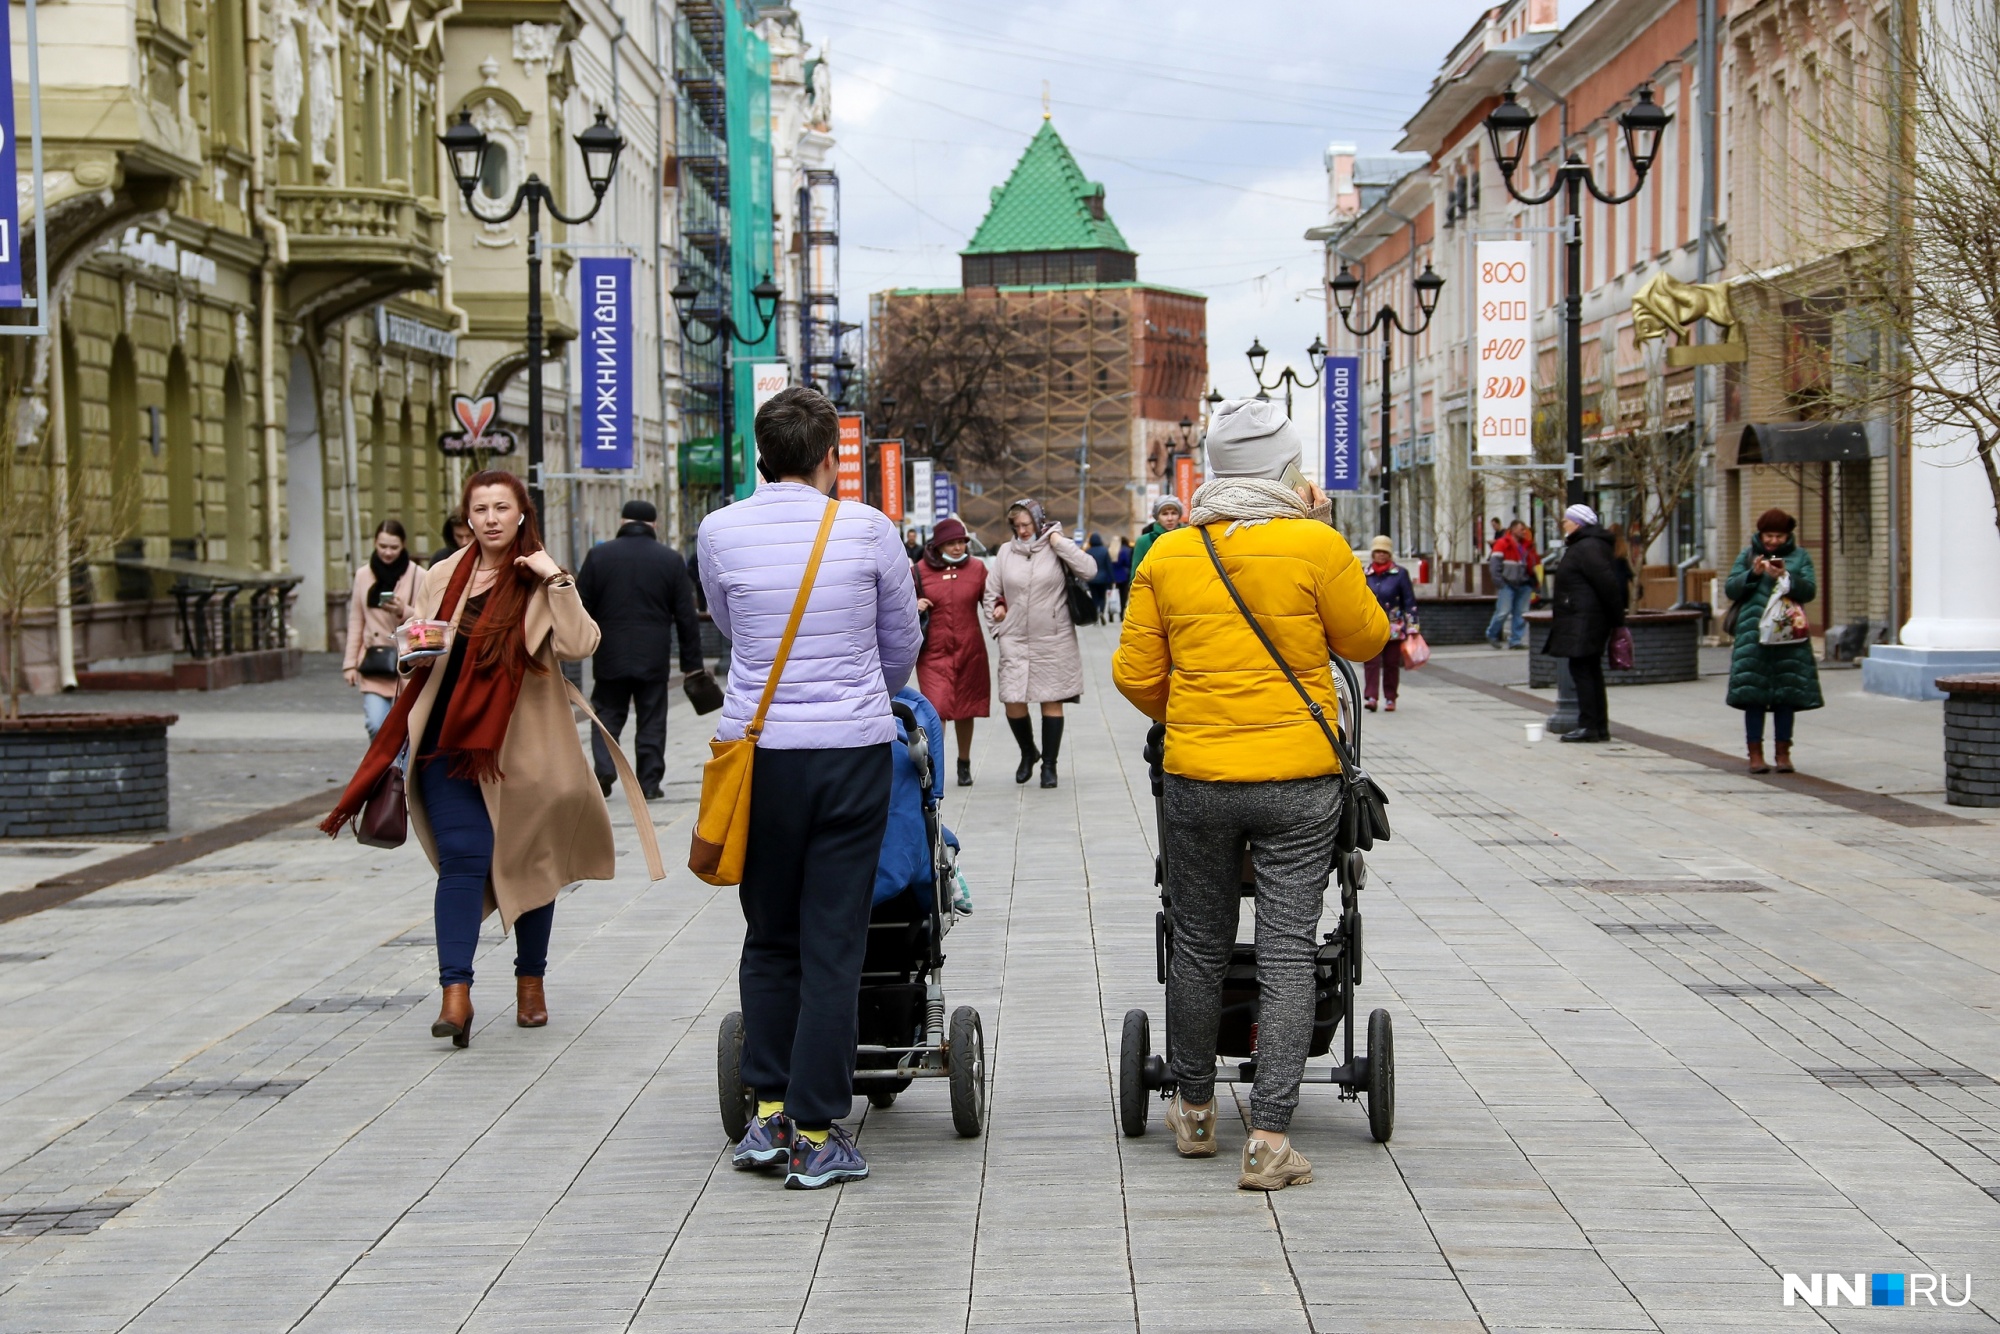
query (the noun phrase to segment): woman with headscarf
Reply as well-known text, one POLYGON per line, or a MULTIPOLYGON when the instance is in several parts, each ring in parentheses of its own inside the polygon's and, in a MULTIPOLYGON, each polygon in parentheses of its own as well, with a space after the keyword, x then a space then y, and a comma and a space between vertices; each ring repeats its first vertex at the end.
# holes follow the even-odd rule
POLYGON ((1137 572, 1112 671, 1116 687, 1149 718, 1165 723, 1161 829, 1174 943, 1168 967, 1168 1049, 1175 1092, 1165 1114, 1181 1156, 1213 1157, 1222 1125, 1213 1094, 1222 993, 1238 930, 1246 842, 1255 881, 1256 966, 1260 996, 1255 1079, 1238 1187, 1269 1191, 1312 1182, 1312 1165, 1287 1136, 1311 1039, 1317 995, 1314 969, 1341 805, 1340 761, 1319 718, 1339 717, 1332 657, 1371 660, 1388 640, 1389 622, 1351 549, 1327 521, 1328 500, 1299 470, 1302 441, 1279 404, 1253 398, 1220 405, 1207 440, 1210 479, 1193 494, 1189 529, 1164 533, 1137 572))
POLYGON ((1096 563, 1048 517, 1040 502, 1021 498, 1006 513, 1013 537, 993 554, 982 603, 991 622, 999 659, 998 690, 1021 756, 1014 778, 1019 785, 1027 782, 1039 761, 1042 788, 1058 787, 1057 765, 1063 730, 1063 704, 1080 698, 1084 678, 1074 624, 1069 614, 1065 571, 1087 582, 1096 572, 1096 563), (1030 704, 1040 704, 1042 742, 1038 748, 1029 715, 1030 704))
POLYGON ((1727 704, 1744 712, 1749 773, 1770 772, 1764 750, 1766 713, 1773 717, 1776 744, 1775 767, 1778 773, 1794 773, 1792 751, 1795 712, 1820 708, 1824 704, 1809 636, 1787 644, 1763 644, 1760 621, 1781 577, 1789 581, 1786 596, 1802 606, 1817 597, 1816 572, 1809 553, 1795 543, 1796 518, 1774 507, 1759 517, 1755 537, 1738 556, 1724 586, 1726 595, 1737 605, 1727 704))
POLYGON ((961 520, 950 516, 937 524, 914 567, 919 612, 927 617, 923 645, 915 668, 919 692, 937 709, 941 720, 953 722, 957 740, 957 785, 972 786, 970 755, 975 719, 987 717, 990 710, 990 669, 979 608, 989 579, 986 564, 969 554, 969 536, 961 520))
POLYGON ((409 616, 424 569, 410 558, 404 526, 394 518, 381 520, 374 536, 374 547, 369 562, 356 570, 350 599, 343 674, 347 683, 361 692, 367 736, 372 740, 390 711, 400 687, 395 658, 395 627, 409 616))

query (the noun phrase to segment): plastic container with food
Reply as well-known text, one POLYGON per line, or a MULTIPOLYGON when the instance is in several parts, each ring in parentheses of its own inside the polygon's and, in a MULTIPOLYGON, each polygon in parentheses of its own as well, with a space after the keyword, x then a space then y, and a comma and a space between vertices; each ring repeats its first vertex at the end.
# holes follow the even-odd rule
POLYGON ((449 622, 435 619, 411 619, 396 629, 399 665, 409 666, 440 657, 446 653, 449 622))

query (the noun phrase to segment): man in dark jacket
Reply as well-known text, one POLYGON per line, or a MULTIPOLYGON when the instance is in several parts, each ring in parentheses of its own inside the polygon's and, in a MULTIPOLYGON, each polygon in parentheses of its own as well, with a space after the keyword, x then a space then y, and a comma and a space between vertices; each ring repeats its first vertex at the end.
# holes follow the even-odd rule
MULTIPOLYGON (((631 500, 622 508, 623 523, 615 538, 591 549, 576 579, 583 605, 600 627, 601 641, 594 658, 593 706, 613 737, 621 733, 629 706, 636 705, 635 739, 636 769, 644 796, 651 801, 661 798, 671 637, 678 630, 682 671, 692 674, 704 672, 693 586, 681 554, 656 539, 656 506, 644 500, 631 500)), ((593 730, 595 768, 602 791, 609 795, 615 771, 604 739, 593 730)))
POLYGON ((1551 630, 1541 652, 1568 659, 1577 697, 1579 727, 1560 736, 1564 742, 1600 742, 1609 740, 1603 659, 1611 632, 1625 623, 1626 590, 1614 567, 1612 537, 1598 522, 1597 513, 1588 505, 1574 504, 1565 511, 1562 524, 1566 549, 1554 575, 1551 630))

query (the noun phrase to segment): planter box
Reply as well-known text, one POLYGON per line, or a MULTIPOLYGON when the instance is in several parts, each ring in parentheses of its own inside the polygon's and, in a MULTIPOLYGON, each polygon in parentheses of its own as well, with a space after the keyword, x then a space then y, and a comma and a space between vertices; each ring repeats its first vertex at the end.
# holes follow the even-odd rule
POLYGON ((2000 674, 1970 674, 1936 678, 1935 687, 1944 693, 1944 743, 1947 804, 1974 807, 2000 807, 2000 674))
POLYGON ((40 713, 0 722, 0 837, 76 838, 165 829, 168 822, 168 775, 167 730, 178 718, 171 714, 40 713))
POLYGON ((1432 598, 1419 596, 1417 606, 1417 616, 1427 642, 1434 646, 1469 645, 1483 643, 1485 629, 1491 620, 1496 600, 1493 595, 1456 594, 1432 598))
MULTIPOLYGON (((1699 676, 1699 633, 1701 613, 1694 611, 1628 612, 1627 624, 1634 641, 1634 667, 1628 671, 1606 670, 1606 686, 1655 684, 1698 680, 1699 676)), ((1554 688, 1557 676, 1557 660, 1536 651, 1530 654, 1529 683, 1532 688, 1554 688)), ((1530 648, 1537 649, 1545 641, 1552 615, 1548 610, 1528 613, 1530 648)))

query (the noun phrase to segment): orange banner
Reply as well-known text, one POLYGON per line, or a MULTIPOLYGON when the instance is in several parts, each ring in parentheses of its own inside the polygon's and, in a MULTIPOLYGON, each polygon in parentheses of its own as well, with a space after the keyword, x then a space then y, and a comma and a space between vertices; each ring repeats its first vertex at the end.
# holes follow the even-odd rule
POLYGON ((1181 501, 1184 518, 1191 506, 1192 495, 1197 486, 1195 460, 1192 456, 1184 456, 1174 459, 1174 491, 1181 501))
POLYGON ((839 500, 865 502, 864 473, 864 419, 860 414, 849 415, 843 414, 838 417, 837 474, 836 496, 839 500))
POLYGON ((901 523, 905 516, 903 461, 903 442, 899 440, 878 441, 878 454, 880 482, 881 509, 893 522, 901 523))

